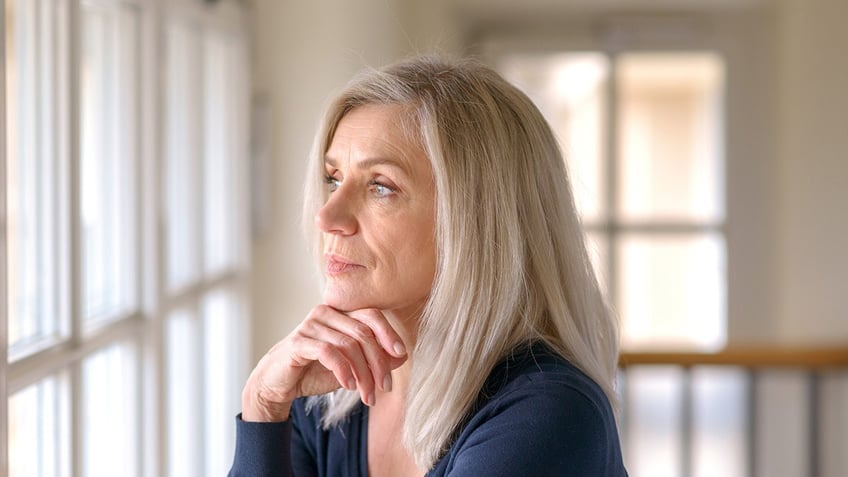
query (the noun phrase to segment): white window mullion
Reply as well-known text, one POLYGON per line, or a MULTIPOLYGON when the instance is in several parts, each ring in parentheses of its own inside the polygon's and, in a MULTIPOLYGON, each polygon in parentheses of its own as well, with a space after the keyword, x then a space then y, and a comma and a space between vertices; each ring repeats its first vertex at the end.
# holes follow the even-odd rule
POLYGON ((70 394, 69 405, 70 411, 69 422, 71 442, 69 447, 71 475, 76 476, 83 475, 83 444, 85 436, 85 432, 81 425, 84 420, 82 408, 83 396, 82 390, 81 361, 75 361, 69 365, 69 386, 70 394))
MULTIPOLYGON (((68 77, 69 92, 68 96, 69 162, 69 186, 68 215, 69 225, 68 248, 70 252, 68 274, 66 278, 69 291, 69 329, 71 346, 78 347, 82 343, 83 323, 83 279, 82 261, 81 174, 81 126, 80 122, 81 112, 81 44, 82 34, 81 21, 82 17, 80 0, 70 0, 69 6, 68 77)), ((83 420, 81 362, 79 360, 69 363, 70 410, 69 421, 71 441, 69 446, 71 475, 83 475, 83 449, 84 437, 83 420)))
MULTIPOLYGON (((206 74, 208 67, 205 57, 208 47, 206 39, 208 32, 205 27, 199 26, 196 30, 197 60, 197 87, 198 95, 192 111, 195 121, 199 125, 196 138, 196 168, 197 186, 193 191, 195 195, 196 213, 191 217, 195 222, 194 226, 198 233, 196 246, 192 250, 198 274, 197 279, 202 284, 207 278, 206 256, 205 252, 209 239, 208 235, 209 231, 205 220, 208 204, 205 198, 207 186, 207 154, 210 150, 207 146, 207 124, 211 112, 205 93, 208 83, 206 74)), ((206 331, 204 315, 205 311, 204 302, 209 293, 208 289, 201 287, 193 298, 192 318, 197 333, 192 361, 196 378, 197 394, 202 397, 207 381, 204 370, 205 341, 206 331)), ((193 464, 196 476, 208 475, 204 468, 208 438, 204 419, 205 415, 206 399, 198 399, 198 406, 192 408, 196 435, 201 436, 193 464)))
POLYGON ((163 30, 158 22, 154 10, 145 4, 140 10, 139 72, 140 90, 138 143, 141 181, 137 193, 138 204, 144 204, 138 215, 137 238, 140 251, 137 255, 137 286, 139 290, 139 302, 146 325, 140 357, 143 372, 139 373, 143 422, 140 427, 142 448, 140 477, 158 477, 166 475, 165 458, 167 454, 167 439, 163 437, 167 428, 167 374, 164 335, 164 311, 162 307, 164 300, 165 267, 163 234, 159 227, 164 221, 161 199, 165 190, 160 181, 162 166, 158 126, 164 119, 161 106, 164 95, 159 83, 161 61, 159 35, 163 30))
POLYGON ((56 268, 57 284, 54 295, 57 310, 53 331, 60 341, 67 340, 71 334, 72 325, 70 321, 71 293, 70 282, 62 281, 73 279, 70 260, 74 251, 70 237, 70 224, 74 211, 71 206, 72 187, 70 183, 72 162, 74 153, 74 133, 71 129, 77 123, 73 111, 71 101, 76 95, 75 84, 72 80, 74 72, 74 42, 71 33, 74 28, 70 25, 72 8, 69 0, 56 1, 53 42, 52 46, 57 56, 52 85, 55 96, 54 128, 56 149, 55 158, 57 177, 55 181, 54 210, 58 215, 55 219, 57 230, 54 242, 54 253, 58 263, 56 268))
MULTIPOLYGON (((7 270, 6 252, 7 248, 6 205, 6 194, 2 193, 0 197, 0 356, 7 357, 7 324, 8 320, 7 311, 7 270)), ((7 122, 6 113, 6 86, 5 82, 6 74, 6 33, 5 28, 0 37, 0 124, 5 125, 0 128, 0 185, 7 191, 6 162, 6 126, 7 122)), ((8 459, 7 455, 8 443, 8 420, 4 417, 0 422, 0 474, 7 475, 8 471, 8 459)), ((6 370, 8 365, 4 357, 4 361, 0 367, 0 416, 8 416, 7 410, 8 396, 6 384, 7 380, 6 370)), ((0 25, 6 25, 5 3, 0 9, 0 25)))

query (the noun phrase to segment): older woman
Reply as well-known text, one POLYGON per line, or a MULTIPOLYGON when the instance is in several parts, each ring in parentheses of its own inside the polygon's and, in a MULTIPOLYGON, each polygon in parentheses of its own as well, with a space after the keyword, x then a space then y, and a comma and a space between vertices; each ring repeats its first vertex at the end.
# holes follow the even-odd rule
POLYGON ((412 59, 357 77, 330 106, 316 139, 311 159, 305 214, 316 230, 315 241, 325 279, 323 299, 294 331, 264 355, 245 385, 237 428, 237 448, 231 475, 510 476, 625 476, 613 409, 617 351, 617 326, 601 295, 587 256, 562 157, 549 126, 528 98, 489 69, 474 62, 452 62, 426 57, 412 59))

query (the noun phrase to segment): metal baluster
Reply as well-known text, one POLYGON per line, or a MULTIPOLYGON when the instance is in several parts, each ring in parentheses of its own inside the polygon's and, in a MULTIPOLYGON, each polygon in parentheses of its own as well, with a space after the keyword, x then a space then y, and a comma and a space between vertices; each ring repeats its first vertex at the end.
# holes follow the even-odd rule
POLYGON ((750 477, 755 477, 757 468, 757 427, 758 423, 757 414, 757 408, 758 392, 757 388, 759 372, 753 368, 746 369, 747 399, 747 449, 748 453, 747 460, 747 475, 750 477))
POLYGON ((682 436, 681 441, 681 477, 688 477, 694 473, 692 454, 693 432, 693 397, 692 368, 683 366, 682 370, 681 417, 681 432, 682 436))
POLYGON ((820 418, 820 394, 821 376, 819 372, 815 370, 808 370, 808 419, 808 468, 810 477, 818 477, 820 474, 820 429, 821 425, 820 418))

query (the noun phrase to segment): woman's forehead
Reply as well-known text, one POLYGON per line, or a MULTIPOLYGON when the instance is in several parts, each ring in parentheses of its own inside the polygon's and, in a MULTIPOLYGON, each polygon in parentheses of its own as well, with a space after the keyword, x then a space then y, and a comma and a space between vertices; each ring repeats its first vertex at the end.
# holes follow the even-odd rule
POLYGON ((375 163, 397 161, 402 168, 411 170, 421 166, 416 163, 422 160, 429 166, 423 147, 418 140, 411 137, 405 125, 409 107, 393 104, 391 105, 367 105, 358 107, 345 114, 338 123, 325 155, 325 163, 336 166, 351 160, 375 163))

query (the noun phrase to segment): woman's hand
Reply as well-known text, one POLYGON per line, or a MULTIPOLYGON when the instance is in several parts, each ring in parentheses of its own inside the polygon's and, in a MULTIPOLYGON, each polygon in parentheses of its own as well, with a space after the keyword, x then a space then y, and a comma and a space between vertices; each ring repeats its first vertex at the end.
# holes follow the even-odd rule
POLYGON ((343 387, 350 390, 358 390, 363 402, 369 405, 375 404, 375 390, 391 391, 391 371, 405 362, 407 357, 403 341, 380 311, 371 308, 344 313, 325 305, 319 305, 311 311, 307 317, 292 333, 272 347, 255 367, 247 381, 242 394, 242 417, 243 421, 276 422, 287 420, 292 401, 297 397, 323 394, 343 387))

